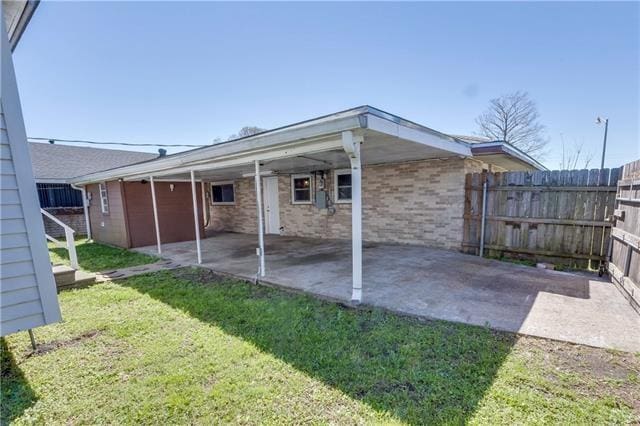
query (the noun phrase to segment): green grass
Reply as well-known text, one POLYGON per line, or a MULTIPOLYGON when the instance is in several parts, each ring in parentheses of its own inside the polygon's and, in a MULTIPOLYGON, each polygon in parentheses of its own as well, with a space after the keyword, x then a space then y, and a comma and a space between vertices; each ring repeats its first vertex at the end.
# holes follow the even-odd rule
POLYGON ((32 355, 26 332, 7 337, 2 349, 2 421, 17 423, 131 424, 222 423, 268 424, 331 423, 491 424, 504 423, 624 424, 638 419, 640 395, 640 359, 635 355, 517 336, 483 328, 438 321, 422 322, 374 309, 353 310, 306 296, 224 279, 193 268, 145 275, 59 294, 65 322, 35 330, 41 349, 32 355))
MULTIPOLYGON (((84 239, 76 240, 76 251, 80 268, 88 272, 100 272, 152 263, 158 260, 156 257, 94 242, 84 239)), ((69 265, 69 258, 67 248, 60 248, 50 242, 49 247, 50 259, 53 264, 62 264, 69 265)))

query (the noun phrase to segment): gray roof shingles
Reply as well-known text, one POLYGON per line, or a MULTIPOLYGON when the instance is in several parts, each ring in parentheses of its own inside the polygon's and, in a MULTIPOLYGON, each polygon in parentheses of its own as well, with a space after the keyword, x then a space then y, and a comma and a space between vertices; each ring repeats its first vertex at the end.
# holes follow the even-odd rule
POLYGON ((58 180, 63 181, 75 177, 157 158, 158 154, 144 152, 108 149, 78 146, 73 146, 56 144, 29 142, 30 152, 35 180, 58 180))

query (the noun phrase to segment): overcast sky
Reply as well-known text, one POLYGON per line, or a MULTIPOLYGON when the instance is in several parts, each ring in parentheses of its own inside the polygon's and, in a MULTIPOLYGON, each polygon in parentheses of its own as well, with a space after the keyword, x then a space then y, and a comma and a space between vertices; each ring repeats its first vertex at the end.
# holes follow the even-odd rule
POLYGON ((15 53, 14 57, 28 136, 152 143, 208 144, 216 137, 225 138, 247 124, 271 128, 365 104, 373 106, 446 133, 471 134, 478 130, 474 121, 492 97, 518 90, 528 91, 537 104, 550 141, 550 153, 543 162, 550 168, 558 168, 563 138, 568 148, 579 142, 595 155, 591 166, 599 167, 603 128, 593 122, 598 114, 610 118, 607 166, 617 166, 640 156, 639 117, 640 83, 640 8, 638 2, 622 3, 194 3, 153 2, 85 3, 55 3, 42 1, 15 53))

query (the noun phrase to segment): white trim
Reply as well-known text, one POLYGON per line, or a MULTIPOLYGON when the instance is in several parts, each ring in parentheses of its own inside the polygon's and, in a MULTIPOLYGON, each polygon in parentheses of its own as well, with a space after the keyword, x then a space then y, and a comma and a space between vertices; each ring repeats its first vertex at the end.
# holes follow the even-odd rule
POLYGON ((236 201, 236 186, 235 181, 231 180, 227 181, 216 181, 210 183, 211 199, 211 206, 232 206, 236 204, 235 199, 236 201), (215 202, 213 198, 213 186, 221 186, 223 185, 232 185, 233 192, 233 196, 234 202, 215 202))
POLYGON ((202 263, 201 247, 200 240, 200 229, 198 216, 197 196, 195 174, 193 170, 190 172, 191 180, 192 193, 193 211, 194 221, 196 241, 197 256, 197 260, 198 264, 202 263))
POLYGON ((313 204, 314 198, 314 182, 313 175, 309 173, 304 173, 300 174, 292 174, 290 178, 291 193, 291 204, 300 205, 308 205, 313 204), (310 197, 309 201, 295 201, 295 192, 294 179, 302 179, 304 178, 308 178, 310 183, 309 189, 310 193, 310 197))
MULTIPOLYGON (((339 199, 338 182, 338 176, 341 175, 347 175, 345 174, 351 175, 351 169, 334 169, 333 177, 334 183, 333 187, 334 193, 334 203, 339 204, 351 204, 353 199, 347 199, 341 200, 339 199)), ((353 181, 351 186, 352 190, 352 198, 353 196, 353 181)))
POLYGON ((108 191, 108 187, 107 182, 100 182, 98 185, 100 199, 101 209, 102 214, 109 214, 109 206, 108 191))

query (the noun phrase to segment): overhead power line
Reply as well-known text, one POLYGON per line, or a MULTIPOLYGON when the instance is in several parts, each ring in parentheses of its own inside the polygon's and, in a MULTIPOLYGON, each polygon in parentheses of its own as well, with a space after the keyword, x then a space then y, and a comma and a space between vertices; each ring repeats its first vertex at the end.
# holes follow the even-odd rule
POLYGON ((80 143, 102 145, 115 145, 128 146, 151 147, 200 147, 207 146, 209 145, 186 144, 171 144, 149 143, 140 143, 118 142, 95 141, 83 140, 74 140, 51 138, 33 137, 29 137, 26 139, 37 141, 47 141, 52 144, 56 142, 73 143, 80 143))

